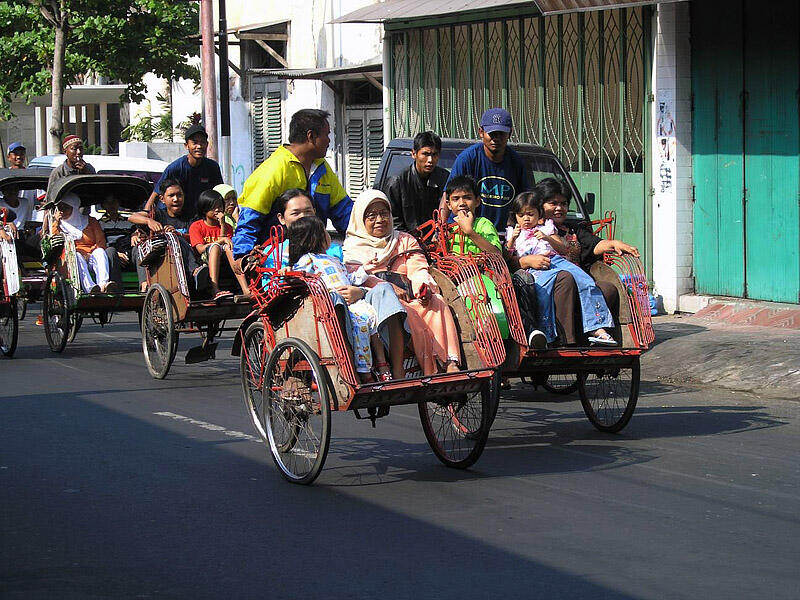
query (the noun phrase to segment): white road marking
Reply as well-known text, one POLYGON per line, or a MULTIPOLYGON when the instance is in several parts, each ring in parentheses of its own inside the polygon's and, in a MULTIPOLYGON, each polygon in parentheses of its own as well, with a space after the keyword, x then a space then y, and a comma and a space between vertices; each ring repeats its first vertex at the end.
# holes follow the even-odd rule
POLYGON ((254 442, 261 443, 261 439, 255 436, 238 431, 233 430, 229 430, 222 426, 198 420, 188 417, 170 412, 155 412, 153 414, 184 422, 211 431, 220 432, 227 436, 235 438, 254 442))
POLYGON ((83 369, 70 365, 54 359, 50 359, 50 361, 60 365, 61 366, 68 368, 73 370, 82 371, 83 369))

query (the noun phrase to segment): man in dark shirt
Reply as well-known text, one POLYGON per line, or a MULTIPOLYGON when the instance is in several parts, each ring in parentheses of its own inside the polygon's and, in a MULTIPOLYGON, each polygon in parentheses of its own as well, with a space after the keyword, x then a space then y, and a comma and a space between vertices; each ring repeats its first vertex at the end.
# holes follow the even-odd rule
POLYGON ((149 211, 154 202, 158 199, 160 193, 164 193, 162 183, 170 179, 175 179, 180 182, 185 195, 185 202, 183 212, 191 221, 195 218, 197 199, 201 193, 223 182, 219 164, 215 161, 206 157, 208 146, 208 136, 203 126, 198 124, 188 128, 185 133, 185 146, 187 154, 169 164, 164 171, 151 196, 145 206, 145 211, 149 211))
POLYGON ((51 173, 48 180, 48 200, 54 183, 59 179, 68 175, 83 174, 93 174, 96 172, 94 168, 84 160, 83 145, 81 138, 75 135, 67 135, 62 142, 62 148, 67 159, 60 166, 55 168, 51 173))
MULTIPOLYGON (((518 153, 508 146, 508 141, 511 135, 513 125, 510 113, 502 108, 492 108, 483 113, 480 121, 479 136, 481 141, 465 149, 456 159, 450 173, 450 179, 460 175, 470 175, 478 182, 481 198, 481 216, 490 219, 501 237, 505 233, 508 216, 508 207, 516 195, 528 189, 528 179, 524 161, 518 153)), ((446 199, 443 195, 440 205, 444 217, 449 216, 446 199)))
POLYGON ((434 211, 438 208, 449 173, 444 169, 437 166, 441 151, 441 138, 432 131, 425 131, 415 136, 411 153, 414 162, 405 170, 388 181, 384 190, 391 204, 394 226, 396 230, 409 231, 431 219, 434 211))

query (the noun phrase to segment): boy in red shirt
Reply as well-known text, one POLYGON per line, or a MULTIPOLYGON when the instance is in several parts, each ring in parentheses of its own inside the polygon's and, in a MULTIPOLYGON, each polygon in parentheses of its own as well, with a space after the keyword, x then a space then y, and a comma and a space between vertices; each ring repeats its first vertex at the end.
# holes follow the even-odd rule
POLYGON ((189 229, 190 243, 200 255, 202 262, 208 265, 213 297, 216 301, 232 295, 231 291, 219 290, 219 273, 223 257, 227 260, 245 297, 249 296, 249 289, 245 278, 241 271, 235 264, 231 242, 232 228, 224 221, 224 198, 215 190, 206 190, 199 195, 197 205, 198 215, 200 219, 192 223, 189 229))

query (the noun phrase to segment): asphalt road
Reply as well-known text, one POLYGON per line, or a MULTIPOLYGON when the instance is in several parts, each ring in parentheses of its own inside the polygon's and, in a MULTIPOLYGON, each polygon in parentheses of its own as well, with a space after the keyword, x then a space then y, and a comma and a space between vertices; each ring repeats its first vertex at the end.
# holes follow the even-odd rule
POLYGON ((520 384, 505 394, 487 449, 470 471, 446 470, 429 451, 414 407, 396 409, 374 429, 346 413, 333 415, 333 439, 326 467, 314 487, 292 486, 279 476, 243 410, 236 361, 229 357, 230 338, 220 343, 220 361, 184 366, 181 355, 196 341, 183 338, 175 367, 165 381, 151 380, 144 366, 136 323, 129 316, 103 329, 88 323, 62 355, 50 354, 41 329, 24 320, 16 359, 0 361, 0 596, 4 598, 671 598, 800 598, 800 403, 754 397, 723 390, 668 386, 644 380, 639 407, 630 425, 618 436, 597 433, 584 417, 576 397, 564 402, 520 384))

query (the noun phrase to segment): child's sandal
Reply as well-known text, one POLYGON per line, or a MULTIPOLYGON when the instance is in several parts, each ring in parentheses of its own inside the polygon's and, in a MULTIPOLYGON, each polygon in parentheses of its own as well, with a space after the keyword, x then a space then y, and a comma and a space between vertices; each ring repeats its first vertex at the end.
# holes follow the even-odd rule
POLYGON ((378 380, 382 382, 386 382, 393 379, 389 363, 384 362, 374 364, 374 370, 378 380))

